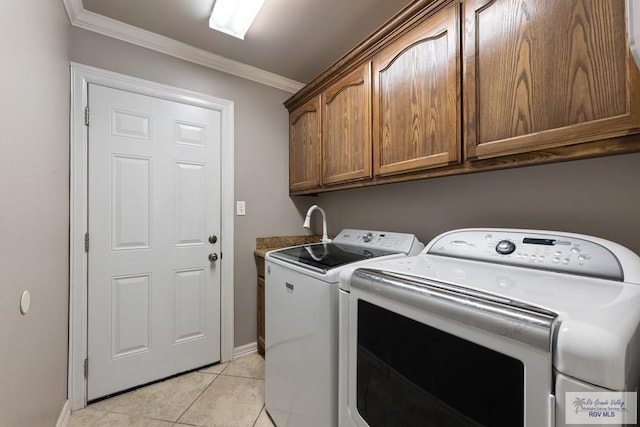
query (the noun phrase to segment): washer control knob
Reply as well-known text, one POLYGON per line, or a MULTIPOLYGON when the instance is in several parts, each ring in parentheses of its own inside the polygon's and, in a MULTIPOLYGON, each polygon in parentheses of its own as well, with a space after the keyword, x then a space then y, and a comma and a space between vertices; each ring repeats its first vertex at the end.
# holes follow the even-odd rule
POLYGON ((373 238, 373 234, 371 232, 367 232, 363 234, 363 241, 366 243, 370 242, 373 238))
POLYGON ((507 255, 512 253, 516 250, 516 245, 512 242, 508 240, 501 240, 496 246, 495 248, 496 252, 503 255, 507 255))

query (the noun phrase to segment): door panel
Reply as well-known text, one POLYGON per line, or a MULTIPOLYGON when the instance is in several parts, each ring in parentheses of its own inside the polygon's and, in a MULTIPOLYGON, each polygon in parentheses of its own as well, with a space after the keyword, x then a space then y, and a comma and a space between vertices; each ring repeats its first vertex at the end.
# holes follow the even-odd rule
POLYGON ((144 275, 112 278, 111 285, 112 305, 111 319, 112 343, 110 358, 117 358, 149 350, 150 338, 150 307, 151 275, 144 275))
POLYGON ((88 400, 94 399, 218 361, 220 357, 220 265, 208 261, 208 254, 219 252, 221 238, 214 245, 208 242, 207 236, 220 233, 220 112, 90 84, 88 89, 91 120, 89 128, 89 230, 90 238, 88 292, 88 355, 89 361, 88 400))
POLYGON ((131 157, 113 154, 111 175, 112 179, 111 194, 112 205, 111 220, 111 231, 112 250, 150 249, 150 236, 151 214, 150 210, 151 194, 150 181, 151 159, 131 157))
POLYGON ((176 271, 174 277, 175 309, 175 343, 185 342, 184 341, 203 337, 205 333, 205 311, 206 271, 203 269, 176 271))
POLYGON ((175 162, 174 167, 175 184, 174 203, 175 209, 174 224, 176 241, 175 242, 176 246, 183 246, 204 245, 207 232, 205 226, 205 210, 204 201, 201 196, 205 193, 205 165, 192 163, 180 162, 175 162))

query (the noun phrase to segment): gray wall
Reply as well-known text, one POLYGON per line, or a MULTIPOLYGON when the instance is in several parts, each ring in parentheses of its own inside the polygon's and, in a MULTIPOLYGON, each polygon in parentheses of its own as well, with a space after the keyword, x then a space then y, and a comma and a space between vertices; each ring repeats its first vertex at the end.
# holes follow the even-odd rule
POLYGON ((276 235, 307 234, 301 227, 303 211, 310 203, 303 198, 293 200, 288 197, 288 113, 281 103, 292 94, 249 81, 238 78, 168 56, 77 28, 72 28, 70 38, 70 53, 72 61, 108 70, 234 101, 235 121, 235 199, 247 201, 246 216, 235 218, 235 347, 256 342, 256 269, 253 254, 256 237, 276 235))
POLYGON ((68 302, 68 260, 69 110, 68 19, 61 1, 3 1, 0 16, 0 49, 3 59, 0 69, 0 206, 0 335, 0 426, 50 427, 55 425, 67 396, 68 302), (24 316, 20 314, 19 303, 23 289, 31 293, 31 310, 24 316))
POLYGON ((330 230, 333 234, 344 228, 367 228, 415 233, 425 243, 438 234, 451 229, 465 227, 515 227, 567 231, 593 235, 617 242, 640 254, 640 153, 497 171, 432 179, 323 194, 318 197, 318 202, 327 212, 330 230))

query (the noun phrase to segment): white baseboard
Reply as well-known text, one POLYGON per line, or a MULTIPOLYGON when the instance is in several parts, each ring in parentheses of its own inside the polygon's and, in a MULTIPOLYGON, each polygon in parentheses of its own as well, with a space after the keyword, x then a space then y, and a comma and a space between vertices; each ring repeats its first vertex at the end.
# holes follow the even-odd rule
POLYGON ((71 409, 69 400, 67 399, 64 404, 55 427, 66 427, 69 421, 69 420, 71 413, 71 409))
POLYGON ((253 353, 257 352, 257 342, 253 342, 248 344, 234 348, 234 359, 240 357, 248 356, 249 355, 253 353))

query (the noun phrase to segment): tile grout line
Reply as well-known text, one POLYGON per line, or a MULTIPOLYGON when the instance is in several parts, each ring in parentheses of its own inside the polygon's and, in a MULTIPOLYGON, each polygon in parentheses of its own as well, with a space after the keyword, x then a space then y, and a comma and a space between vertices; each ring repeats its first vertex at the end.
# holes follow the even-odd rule
MULTIPOLYGON (((252 379, 250 380, 264 381, 264 376, 255 376, 250 374, 246 375, 238 374, 234 375, 225 373, 231 364, 230 361, 220 372, 215 373, 197 370, 195 372, 206 375, 212 375, 214 378, 193 400, 180 414, 175 420, 171 420, 146 416, 137 414, 132 414, 115 410, 93 409, 96 411, 102 412, 102 414, 95 423, 91 423, 94 425, 109 414, 123 415, 130 417, 135 417, 144 420, 151 420, 172 423, 172 426, 179 424, 183 424, 195 427, 198 427, 198 425, 180 421, 181 419, 193 406, 213 384, 217 382, 218 378, 222 376, 229 378, 252 379)), ((251 426, 255 427, 263 411, 266 411, 266 405, 263 400, 262 406, 251 426)))
POLYGON ((263 380, 266 378, 262 377, 254 376, 234 375, 224 374, 220 374, 220 376, 230 377, 235 378, 243 378, 250 379, 263 380))
MULTIPOLYGON (((176 423, 180 422, 180 420, 198 400, 216 381, 221 375, 222 374, 213 374, 207 373, 210 375, 215 375, 215 377, 208 386, 203 389, 188 406, 178 417, 174 423, 176 423)), ((222 373, 226 367, 221 371, 222 373)), ((205 373, 207 372, 203 372, 201 373, 205 373)), ((188 423, 183 423, 186 424, 188 423)), ((187 424, 190 425, 192 424, 187 424)))
MULTIPOLYGON (((125 416, 129 418, 136 418, 144 420, 160 421, 162 422, 175 424, 178 421, 172 421, 164 419, 145 416, 143 415, 134 414, 123 412, 112 411, 112 410, 106 411, 108 410, 92 409, 96 411, 104 413, 96 420, 96 423, 100 422, 101 420, 109 414, 112 414, 120 416, 125 416)), ((92 425, 96 425, 93 422, 92 425)))
MULTIPOLYGON (((213 380, 204 388, 202 392, 200 392, 183 412, 174 420, 159 418, 133 413, 125 412, 126 411, 111 410, 95 409, 93 410, 104 412, 104 414, 101 418, 111 413, 112 414, 121 415, 129 417, 134 417, 146 420, 161 421, 175 424, 179 422, 180 418, 185 414, 198 399, 216 380, 220 375, 218 374, 204 372, 194 371, 201 374, 213 376, 213 380)), ((136 393, 141 389, 137 389, 131 393, 136 393)), ((192 424, 185 423, 184 424, 190 425, 192 424)))
POLYGON ((260 416, 265 409, 266 404, 263 403, 263 405, 261 409, 258 413, 258 415, 255 420, 252 424, 252 427, 255 427, 257 423, 260 418, 260 416))

